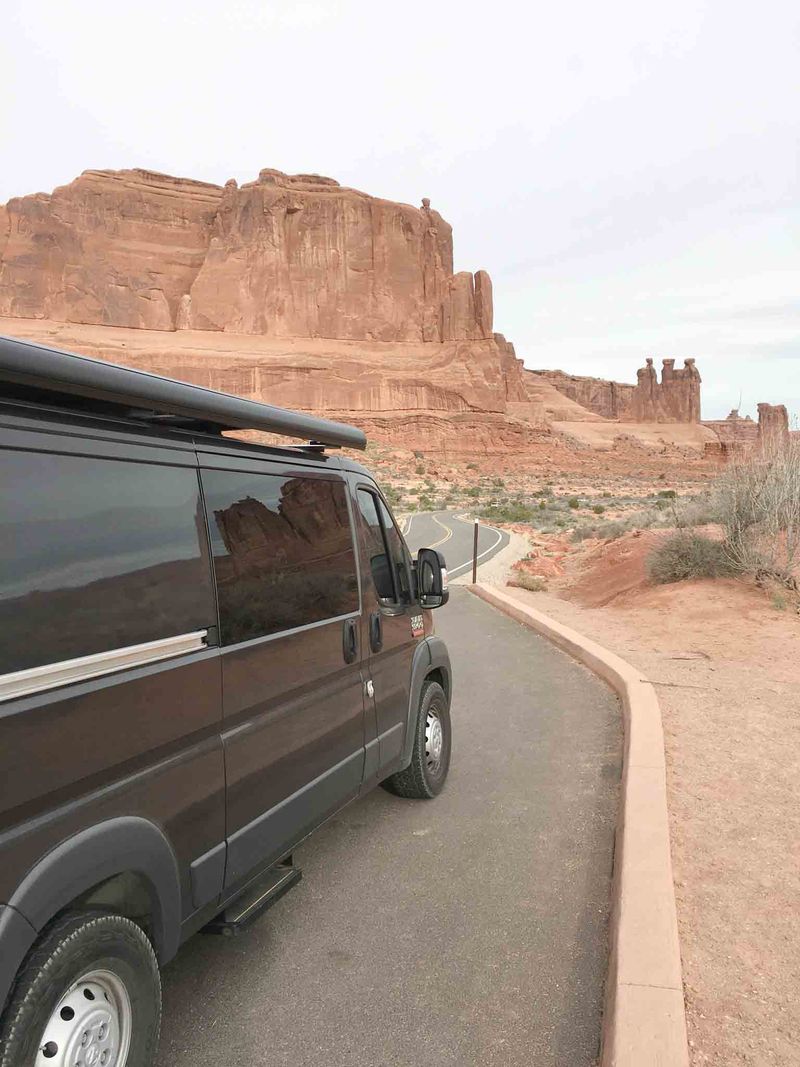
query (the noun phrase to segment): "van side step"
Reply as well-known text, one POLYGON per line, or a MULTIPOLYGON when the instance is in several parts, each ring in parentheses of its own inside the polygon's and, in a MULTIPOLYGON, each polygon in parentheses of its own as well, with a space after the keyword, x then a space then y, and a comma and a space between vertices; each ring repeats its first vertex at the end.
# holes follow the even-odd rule
POLYGON ((252 888, 234 900, 220 913, 201 929, 203 933, 227 936, 234 936, 247 927, 301 880, 302 872, 300 868, 293 866, 289 857, 287 861, 274 865, 265 874, 252 888))

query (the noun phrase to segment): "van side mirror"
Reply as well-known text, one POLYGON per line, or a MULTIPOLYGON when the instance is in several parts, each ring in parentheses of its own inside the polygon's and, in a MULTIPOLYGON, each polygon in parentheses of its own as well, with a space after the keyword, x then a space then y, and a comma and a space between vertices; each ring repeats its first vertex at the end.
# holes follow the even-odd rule
POLYGON ((437 608, 447 603, 449 595, 446 566, 444 556, 436 550, 424 548, 419 550, 415 566, 417 593, 418 601, 423 608, 437 608))

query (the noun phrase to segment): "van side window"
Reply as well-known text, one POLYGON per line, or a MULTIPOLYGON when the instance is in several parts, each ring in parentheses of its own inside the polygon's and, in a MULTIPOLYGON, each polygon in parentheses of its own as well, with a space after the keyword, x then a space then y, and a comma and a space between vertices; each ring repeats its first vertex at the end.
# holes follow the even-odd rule
POLYGON ((0 454, 0 484, 4 503, 0 515, 0 673, 7 673, 205 629, 216 623, 206 539, 196 469, 43 453, 5 451, 0 454))
POLYGON ((340 479, 284 476, 229 471, 203 470, 202 477, 214 559, 219 605, 222 644, 229 645, 354 612, 359 608, 356 566, 345 484, 340 479))
POLYGON ((406 559, 402 541, 381 498, 369 490, 359 489, 357 496, 367 540, 367 551, 376 592, 379 598, 400 603, 410 603, 410 584, 406 559))
POLYGON ((398 583, 398 600, 406 605, 411 602, 411 588, 407 552, 402 539, 387 508, 379 496, 377 500, 378 508, 383 524, 398 583))

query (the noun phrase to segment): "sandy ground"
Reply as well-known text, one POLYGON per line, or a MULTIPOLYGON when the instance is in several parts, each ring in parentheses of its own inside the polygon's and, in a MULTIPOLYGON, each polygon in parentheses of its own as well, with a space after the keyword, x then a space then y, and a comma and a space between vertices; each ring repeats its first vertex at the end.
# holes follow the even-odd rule
POLYGON ((660 535, 650 532, 602 545, 588 543, 567 558, 567 576, 550 582, 548 592, 521 594, 539 609, 597 640, 646 672, 659 692, 664 720, 672 842, 691 1054, 693 1066, 800 1065, 800 642, 800 619, 793 604, 778 608, 764 592, 731 579, 694 581, 653 588, 645 579, 643 561, 649 544, 660 535))
POLYGON ((635 440, 643 444, 668 449, 683 449, 701 453, 706 443, 712 444, 718 441, 716 434, 708 428, 697 424, 644 424, 583 420, 579 422, 555 421, 552 425, 553 432, 564 434, 567 438, 596 450, 605 451, 613 449, 617 441, 635 440))

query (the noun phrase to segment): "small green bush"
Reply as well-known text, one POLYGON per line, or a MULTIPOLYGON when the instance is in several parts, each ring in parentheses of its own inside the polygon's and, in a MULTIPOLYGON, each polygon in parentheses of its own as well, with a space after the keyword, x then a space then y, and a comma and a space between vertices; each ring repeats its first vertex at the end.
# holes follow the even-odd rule
POLYGON ((465 489, 465 495, 472 498, 478 498, 481 492, 480 487, 474 486, 465 489))
POLYGON ((482 513, 483 517, 499 522, 515 522, 526 523, 531 522, 534 516, 533 509, 521 502, 508 501, 491 508, 484 508, 482 513))
POLYGON ((603 505, 597 504, 592 507, 592 510, 595 514, 600 515, 604 514, 606 509, 603 505))
POLYGON ((473 463, 469 463, 465 466, 467 470, 477 470, 478 468, 477 464, 473 463))
POLYGON ((418 464, 415 468, 416 475, 420 476, 425 474, 425 468, 423 464, 418 464))
POLYGON ((680 530, 667 538, 653 549, 647 561, 648 576, 654 583, 663 584, 694 578, 714 578, 732 575, 733 568, 721 543, 690 531, 680 530))
POLYGON ((677 496, 677 492, 672 489, 658 491, 658 497, 665 499, 675 499, 677 496))
POLYGON ((580 501, 575 497, 571 497, 568 501, 568 507, 574 510, 580 508, 580 501))

